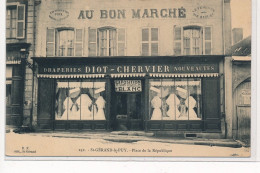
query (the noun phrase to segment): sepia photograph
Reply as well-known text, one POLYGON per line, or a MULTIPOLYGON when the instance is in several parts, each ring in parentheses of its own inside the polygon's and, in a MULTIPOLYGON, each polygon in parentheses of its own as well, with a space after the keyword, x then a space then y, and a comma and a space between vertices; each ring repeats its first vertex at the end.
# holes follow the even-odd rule
POLYGON ((199 158, 252 158, 252 134, 251 124, 256 112, 251 114, 251 93, 254 94, 251 85, 251 59, 256 58, 251 56, 252 0, 103 0, 6 0, 5 17, 5 77, 5 140, 5 159, 18 157, 22 160, 29 157, 143 157, 178 158, 182 157, 199 158))

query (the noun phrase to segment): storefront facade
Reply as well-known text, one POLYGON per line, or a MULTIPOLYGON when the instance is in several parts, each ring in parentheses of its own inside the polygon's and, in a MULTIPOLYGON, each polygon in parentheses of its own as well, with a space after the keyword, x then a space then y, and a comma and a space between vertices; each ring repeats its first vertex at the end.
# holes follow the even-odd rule
POLYGON ((166 0, 159 4, 154 1, 110 1, 80 2, 71 0, 67 1, 51 1, 47 0, 41 2, 38 10, 36 44, 36 52, 33 58, 36 71, 35 76, 35 93, 37 109, 32 116, 36 129, 61 130, 120 130, 206 132, 222 134, 224 126, 222 122, 225 111, 224 76, 225 53, 224 22, 223 18, 225 6, 229 6, 229 2, 220 0, 216 1, 203 2, 194 0, 187 2, 166 0))
POLYGON ((23 123, 23 111, 25 80, 24 78, 25 74, 25 62, 21 59, 22 53, 21 55, 21 50, 29 49, 30 45, 31 45, 29 41, 28 43, 26 31, 27 32, 26 26, 27 18, 28 12, 27 14, 28 5, 27 1, 22 1, 8 0, 6 3, 6 95, 5 99, 6 103, 6 115, 5 119, 6 121, 6 125, 14 127, 20 127, 23 123))

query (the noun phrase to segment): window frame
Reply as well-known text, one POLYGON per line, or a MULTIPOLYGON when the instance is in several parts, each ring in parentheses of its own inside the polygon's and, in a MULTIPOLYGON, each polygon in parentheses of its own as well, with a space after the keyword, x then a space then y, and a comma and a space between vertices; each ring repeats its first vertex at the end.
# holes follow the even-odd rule
POLYGON ((126 36, 127 32, 126 33, 126 28, 118 27, 118 28, 110 26, 107 26, 103 27, 95 28, 89 27, 88 30, 88 55, 91 56, 126 56, 126 44, 127 40, 126 36), (101 55, 101 48, 100 35, 101 31, 105 31, 106 35, 106 53, 105 55, 101 55), (111 31, 115 31, 115 40, 114 42, 116 46, 115 47, 115 53, 114 55, 110 55, 110 44, 108 40, 110 39, 110 32, 113 32, 111 31), (119 40, 119 30, 124 30, 124 40, 119 40), (124 50, 123 54, 119 54, 119 44, 124 44, 123 46, 123 50, 124 50), (95 52, 91 52, 90 44, 91 46, 95 45, 95 52), (91 40, 93 39, 90 40, 90 37, 94 37, 89 35, 92 33, 95 33, 95 39, 91 40))
POLYGON ((159 49, 160 51, 159 46, 159 37, 160 33, 159 35, 160 32, 159 27, 145 27, 141 28, 141 38, 140 36, 141 40, 141 56, 158 56, 160 54, 159 51, 160 53, 159 49), (144 29, 148 29, 148 41, 143 41, 143 31, 144 29), (153 41, 155 40, 152 40, 152 29, 157 29, 157 40, 153 41), (157 43, 157 52, 158 50, 157 54, 152 54, 152 44, 156 43, 155 44, 157 43), (144 43, 148 44, 148 54, 146 55, 143 53, 143 45, 144 43))
POLYGON ((201 45, 200 50, 200 52, 202 53, 198 54, 193 53, 192 39, 190 42, 190 52, 192 52, 188 55, 212 55, 213 49, 213 39, 212 35, 213 36, 212 32, 213 28, 211 25, 204 25, 206 26, 200 25, 186 25, 182 26, 178 25, 174 25, 173 30, 173 54, 178 56, 179 55, 183 55, 183 56, 187 55, 184 51, 184 33, 185 29, 200 29, 200 34, 202 43, 198 43, 201 45), (206 34, 206 28, 210 28, 210 39, 206 40, 205 38, 206 34), (179 29, 181 30, 180 35, 181 33, 180 39, 176 39, 176 30, 179 29), (205 49, 206 43, 210 43, 210 53, 206 53, 206 47, 205 49), (176 49, 177 46, 175 45, 179 44, 181 46, 180 49, 176 49), (179 52, 181 53, 177 53, 177 51, 179 52))
POLYGON ((81 57, 83 56, 84 48, 83 43, 84 45, 84 29, 80 28, 66 27, 61 27, 57 28, 47 27, 46 32, 46 57, 52 57, 56 56, 65 57, 81 57), (59 50, 61 49, 59 48, 60 42, 59 33, 63 31, 73 31, 73 51, 73 55, 67 55, 69 46, 66 46, 65 51, 66 52, 65 55, 60 55, 59 50), (77 44, 81 44, 81 55, 77 54, 76 53, 76 48, 77 44), (80 31, 82 32, 81 41, 77 40, 77 35, 79 30, 80 31), (48 44, 50 44, 52 46, 53 50, 54 51, 50 52, 48 50, 48 44), (53 35, 48 35, 48 31, 52 31, 53 33, 53 35), (52 41, 48 40, 49 37, 52 38, 52 41))
MULTIPOLYGON (((24 39, 25 37, 25 33, 26 27, 25 29, 26 11, 26 6, 25 4, 21 4, 17 2, 18 3, 7 3, 6 8, 6 13, 8 13, 9 9, 15 9, 16 13, 16 15, 14 19, 11 15, 11 17, 9 21, 11 27, 13 22, 15 23, 15 28, 13 28, 11 29, 15 29, 15 34, 14 36, 10 34, 9 33, 9 37, 6 33, 6 38, 9 39, 24 39), (19 10, 22 10, 21 13, 19 13, 19 10), (20 15, 18 14, 22 14, 22 16, 18 16, 20 15)), ((7 23, 7 14, 6 16, 6 25, 7 23)), ((10 28, 9 26, 9 31, 11 31, 10 28)), ((7 31, 7 26, 6 29, 7 31)))

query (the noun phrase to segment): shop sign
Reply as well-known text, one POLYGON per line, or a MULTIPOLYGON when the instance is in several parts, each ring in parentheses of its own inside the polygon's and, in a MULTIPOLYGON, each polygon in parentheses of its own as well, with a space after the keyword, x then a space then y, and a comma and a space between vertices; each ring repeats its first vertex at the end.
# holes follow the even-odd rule
POLYGON ((55 64, 53 65, 46 66, 42 65, 39 66, 39 74, 116 74, 121 73, 125 74, 132 73, 218 73, 218 64, 184 64, 162 65, 68 65, 60 66, 59 64, 58 68, 55 64))
POLYGON ((95 11, 96 10, 82 10, 79 12, 78 19, 82 20, 83 19, 91 19, 95 17, 93 16, 97 16, 101 19, 124 19, 127 17, 126 16, 130 15, 132 19, 136 19, 153 18, 186 18, 186 10, 183 6, 179 8, 166 8, 158 9, 154 8, 150 9, 133 9, 129 10, 123 9, 111 9, 107 10, 103 9, 95 11))
POLYGON ((142 91, 141 80, 116 80, 114 81, 115 85, 115 91, 118 92, 140 92, 142 91))
POLYGON ((69 12, 65 10, 53 10, 55 11, 51 11, 49 15, 49 19, 50 18, 54 20, 63 20, 69 17, 69 12))

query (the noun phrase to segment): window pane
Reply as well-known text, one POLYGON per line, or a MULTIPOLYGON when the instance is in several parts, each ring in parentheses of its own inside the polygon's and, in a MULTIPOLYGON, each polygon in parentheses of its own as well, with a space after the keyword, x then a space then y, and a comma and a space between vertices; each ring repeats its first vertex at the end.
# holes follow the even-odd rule
POLYGON ((94 88, 93 86, 94 94, 93 101, 96 106, 96 112, 94 112, 94 120, 106 120, 105 115, 106 100, 105 93, 106 93, 105 86, 105 82, 102 80, 96 80, 94 83, 94 88))
POLYGON ((96 43, 89 43, 89 56, 96 56, 96 43))
POLYGON ((17 26, 18 32, 17 33, 17 37, 22 37, 23 36, 24 26, 23 28, 24 22, 17 22, 17 26))
POLYGON ((47 29, 47 42, 54 42, 54 31, 55 33, 54 29, 47 29))
POLYGON ((82 42, 83 36, 83 30, 81 29, 76 29, 76 41, 78 42, 82 42))
POLYGON ((75 56, 82 56, 82 43, 76 43, 75 46, 75 56))
POLYGON ((150 79, 149 82, 149 111, 150 119, 153 120, 162 120, 163 115, 162 110, 162 94, 161 79, 150 79))
POLYGON ((47 53, 46 51, 47 56, 54 56, 54 43, 47 43, 47 53))
POLYGON ((205 42, 205 54, 211 54, 211 42, 205 42))
POLYGON ((149 44, 147 43, 142 43, 142 55, 147 56, 149 55, 149 44))
POLYGON ((153 56, 158 55, 158 43, 152 43, 151 46, 151 55, 153 56))
POLYGON ((142 29, 142 41, 149 41, 149 29, 142 29))
POLYGON ((176 120, 188 120, 188 112, 187 114, 188 107, 185 103, 185 102, 188 97, 188 92, 187 83, 188 85, 187 79, 183 78, 184 79, 177 78, 175 81, 175 91, 176 95, 179 100, 179 104, 177 104, 178 114, 176 114, 176 120))
POLYGON ((151 41, 158 41, 158 28, 151 28, 151 41))
POLYGON ((89 29, 89 42, 96 42, 96 29, 89 29))
POLYGON ((18 6, 18 20, 24 20, 24 6, 18 6))
POLYGON ((176 55, 180 55, 181 53, 181 43, 180 42, 176 42, 175 44, 174 53, 176 55))
POLYGON ((125 29, 118 29, 118 41, 125 41, 125 29))
POLYGON ((124 56, 125 54, 125 44, 123 43, 118 43, 118 56, 124 56))
POLYGON ((189 120, 201 120, 202 118, 202 111, 201 106, 202 102, 201 87, 201 80, 199 79, 193 78, 195 79, 189 79, 188 82, 188 95, 186 100, 185 101, 185 105, 187 106, 188 110, 187 109, 189 120))
POLYGON ((211 28, 209 27, 205 27, 205 40, 211 40, 211 28))
POLYGON ((176 27, 175 30, 175 34, 174 39, 177 40, 181 40, 181 27, 176 27))
POLYGON ((116 56, 116 44, 117 46, 116 39, 116 30, 109 30, 109 56, 116 56))

